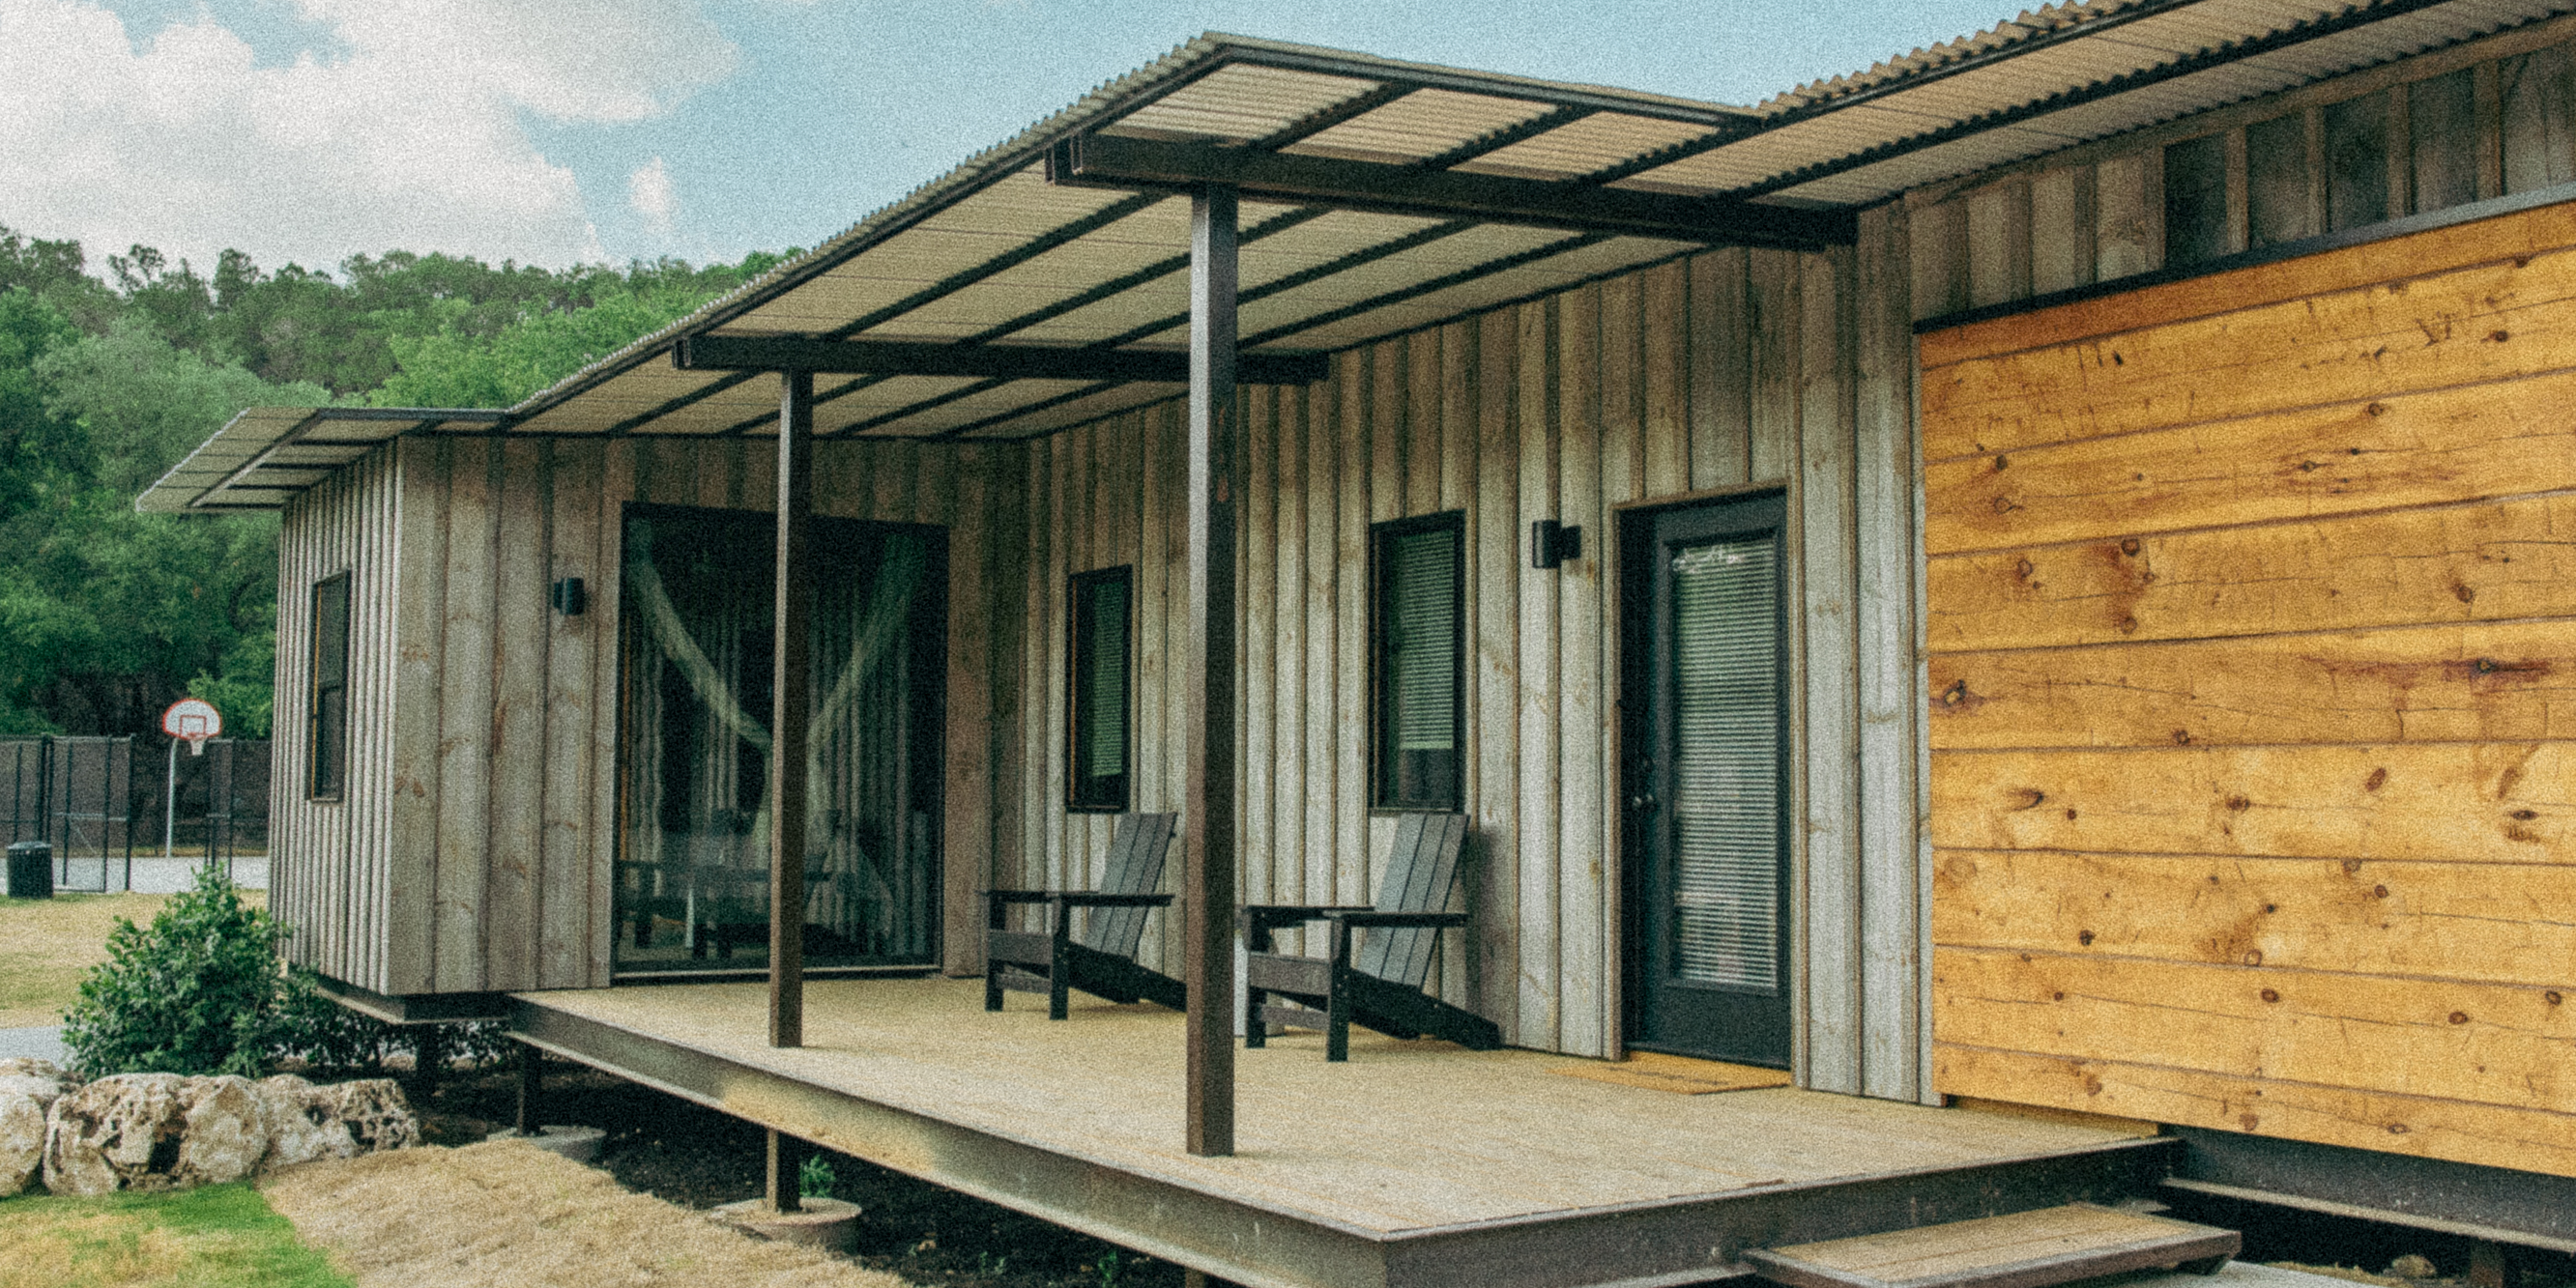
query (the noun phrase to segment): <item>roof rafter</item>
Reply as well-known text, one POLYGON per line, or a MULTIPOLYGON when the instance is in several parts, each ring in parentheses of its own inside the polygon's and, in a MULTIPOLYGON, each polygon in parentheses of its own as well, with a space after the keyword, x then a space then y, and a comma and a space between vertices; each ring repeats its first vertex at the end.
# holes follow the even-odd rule
POLYGON ((1343 208, 1729 245, 1808 250, 1853 243, 1857 225, 1851 213, 1757 205, 1729 198, 1706 198, 1489 175, 1096 134, 1082 134, 1059 143, 1047 161, 1049 181, 1079 186, 1178 188, 1207 184, 1230 185, 1248 196, 1343 208))
MULTIPOLYGON (((1156 383, 1187 383, 1187 353, 1112 348, 842 340, 775 337, 684 335, 673 347, 673 365, 682 370, 766 370, 848 374, 1138 381, 1156 383)), ((1238 379, 1249 384, 1303 384, 1322 379, 1329 365, 1322 355, 1243 353, 1237 357, 1238 379)))

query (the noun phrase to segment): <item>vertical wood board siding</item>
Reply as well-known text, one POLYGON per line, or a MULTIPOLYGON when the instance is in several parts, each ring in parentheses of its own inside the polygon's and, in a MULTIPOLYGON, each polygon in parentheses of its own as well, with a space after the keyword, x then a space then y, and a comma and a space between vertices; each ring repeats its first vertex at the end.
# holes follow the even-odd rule
MULTIPOLYGON (((1907 1099, 1926 1095, 1922 985, 1927 924, 1915 807, 1919 709, 1907 222, 1893 209, 1874 216, 1863 247, 1826 255, 1715 251, 1339 355, 1325 383, 1244 392, 1253 495, 1244 509, 1244 890, 1279 901, 1368 902, 1392 824, 1368 810, 1370 524, 1462 510, 1467 729, 1463 802, 1476 831, 1460 899, 1474 926, 1445 945, 1433 987, 1496 1020, 1518 1045, 1606 1056, 1622 1041, 1624 922, 1619 531, 1628 509, 1746 488, 1782 488, 1793 500, 1793 669, 1803 687, 1792 837, 1803 970, 1796 1004, 1802 1077, 1814 1086, 1907 1099), (1538 518, 1584 528, 1584 556, 1555 571, 1530 568, 1525 535, 1538 518)), ((379 840, 363 847, 295 818, 282 883, 329 972, 392 995, 607 984, 616 823, 618 519, 627 501, 766 509, 774 470, 761 440, 409 438, 382 453, 383 536, 368 540, 406 589, 382 603, 383 695, 379 840), (547 607, 546 588, 567 575, 590 582, 593 611, 570 619, 547 607), (363 930, 330 930, 365 907, 378 919, 363 930), (365 963, 330 945, 379 944, 365 963)), ((1132 809, 1177 807, 1184 700, 1172 662, 1185 624, 1182 419, 1165 404, 1026 444, 818 443, 818 513, 945 525, 951 538, 944 965, 960 973, 981 967, 975 891, 997 882, 1077 887, 1101 876, 1111 820, 1065 810, 1067 576, 1101 567, 1135 566, 1132 809)), ((290 515, 290 582, 327 562, 341 490, 321 489, 290 515)), ((1178 960, 1179 918, 1156 913, 1140 954, 1149 966, 1178 960)), ((303 663, 281 652, 281 720, 303 663)))
MULTIPOLYGON (((273 789, 279 911, 296 929, 293 958, 341 980, 388 995, 603 986, 609 982, 611 870, 617 841, 619 572, 622 513, 628 500, 766 510, 774 493, 773 445, 761 440, 580 442, 459 437, 400 439, 290 505, 281 542, 279 765, 273 789), (345 569, 353 573, 350 786, 344 803, 305 801, 311 582, 345 569), (548 589, 563 576, 586 580, 590 611, 572 618, 552 609, 548 589)), ((1019 803, 991 790, 991 764, 1016 721, 1018 585, 993 573, 1017 546, 1015 448, 973 444, 931 453, 912 443, 821 443, 816 450, 818 514, 945 526, 950 533, 946 853, 950 874, 941 894, 947 966, 979 970, 980 920, 973 905, 999 841, 1017 826, 1019 803)))
MULTIPOLYGON (((1584 1054, 1614 1054, 1621 1034, 1622 877, 1618 533, 1625 510, 1735 486, 1782 487, 1792 495, 1805 606, 1791 640, 1808 695, 1800 757, 1798 933, 1808 955, 1834 964, 1808 978, 1798 1020, 1821 1038, 1802 1075, 1813 1086, 1914 1100, 1928 1095, 1923 975, 1929 916, 1917 834, 1920 685, 1906 222, 1892 209, 1873 216, 1863 248, 1829 255, 1715 251, 1336 356, 1330 379, 1307 389, 1245 391, 1251 495, 1244 509, 1243 890, 1280 901, 1368 902, 1391 828, 1368 809, 1369 525, 1449 510, 1464 511, 1465 807, 1475 830, 1459 898, 1473 926, 1446 939, 1433 988, 1497 1021, 1513 1044, 1584 1054), (1544 517, 1585 528, 1583 558, 1548 572, 1528 566, 1528 524, 1544 517)), ((1135 810, 1178 808, 1177 687, 1161 643, 1181 628, 1178 423, 1171 408, 1151 408, 1031 444, 1024 501, 1031 646, 1016 668, 1045 727, 1025 736, 1026 774, 995 789, 1018 798, 1028 880, 1096 880, 1105 857, 1105 826, 1063 810, 1063 587, 1072 572, 1138 564, 1135 810)), ((1142 954, 1149 965, 1177 960, 1178 915, 1155 913, 1142 954)))

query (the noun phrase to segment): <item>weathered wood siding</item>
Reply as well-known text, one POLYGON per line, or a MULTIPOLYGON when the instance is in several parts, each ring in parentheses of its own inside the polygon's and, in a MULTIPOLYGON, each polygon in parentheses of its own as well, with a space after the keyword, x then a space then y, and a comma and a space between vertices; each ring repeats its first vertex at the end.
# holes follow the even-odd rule
MULTIPOLYGON (((1873 212, 1856 253, 1711 252, 1343 354, 1318 386, 1249 391, 1243 564, 1242 881, 1246 901, 1368 902, 1393 821, 1370 817, 1366 766, 1370 524, 1453 510, 1465 512, 1468 644, 1466 805, 1476 828, 1464 895, 1474 928, 1445 948, 1438 985, 1445 997, 1494 1018, 1516 1045, 1597 1055, 1616 1049, 1621 1017, 1618 515, 1627 507, 1731 489, 1786 487, 1793 505, 1795 655, 1800 691, 1797 852, 1801 1079, 1814 1086, 1903 1098, 1925 1095, 1922 975, 1926 893, 1918 851, 1920 699, 1915 586, 1912 390, 1901 211, 1873 212), (1544 517, 1585 528, 1583 558, 1551 572, 1528 567, 1528 524, 1544 517)), ((1079 884, 1101 875, 1112 820, 1064 809, 1066 577, 1126 563, 1137 567, 1135 809, 1174 810, 1182 797, 1182 693, 1173 665, 1185 616, 1182 418, 1166 405, 1033 443, 1026 456, 1028 642, 1018 676, 1029 714, 1003 784, 1019 793, 1019 837, 1000 851, 1025 882, 1079 884)), ((1178 918, 1158 913, 1146 960, 1178 960, 1178 918)))
MULTIPOLYGON (((455 437, 405 439, 303 497, 287 512, 282 570, 279 729, 300 730, 309 669, 306 589, 313 579, 355 566, 350 791, 340 806, 303 802, 303 747, 281 736, 275 838, 281 912, 298 930, 297 959, 359 987, 394 995, 606 985, 609 981, 618 743, 617 656, 621 514, 627 500, 765 510, 774 504, 774 445, 764 440, 565 440, 455 437), (591 611, 568 618, 549 607, 553 580, 584 577, 591 611)), ((995 466, 1019 448, 824 442, 816 450, 818 514, 942 525, 950 530, 946 939, 952 965, 964 969, 974 948, 972 897, 996 836, 1016 802, 991 791, 997 729, 1012 721, 1018 580, 994 575, 1016 548, 1017 476, 995 466)))
POLYGON ((2166 267, 2165 146, 2217 136, 2229 160, 2221 254, 2324 233, 2332 226, 2324 134, 2327 109, 2345 105, 2375 108, 2387 124, 2385 213, 2392 219, 2458 203, 2528 193, 2576 179, 2576 21, 2557 19, 2493 38, 2312 85, 1911 193, 1911 307, 1918 320, 2108 283, 2166 267), (2466 76, 2477 90, 2466 120, 2412 122, 2410 108, 2423 90, 2453 76, 2466 76), (2268 229, 2254 226, 2257 185, 2287 180, 2302 200, 2284 201, 2283 217, 2268 229), (2249 154, 2280 162, 2304 133, 2311 167, 2302 170, 2294 155, 2274 168, 2249 170, 2249 154), (2436 183, 2432 176, 2457 172, 2465 184, 2436 183))
POLYGON ((2576 1175, 2576 958, 2576 523, 2576 378, 2576 205, 2561 205, 1925 335, 1921 347, 1931 662, 1937 1084, 1942 1092, 2576 1175))
POLYGON ((337 977, 359 980, 381 960, 382 946, 399 921, 399 893, 389 885, 395 728, 390 698, 397 661, 394 624, 399 483, 390 453, 379 451, 295 498, 285 510, 281 532, 270 830, 272 854, 288 860, 271 864, 270 908, 295 932, 286 945, 289 960, 337 977), (338 801, 311 800, 312 587, 344 572, 351 580, 345 787, 338 801))

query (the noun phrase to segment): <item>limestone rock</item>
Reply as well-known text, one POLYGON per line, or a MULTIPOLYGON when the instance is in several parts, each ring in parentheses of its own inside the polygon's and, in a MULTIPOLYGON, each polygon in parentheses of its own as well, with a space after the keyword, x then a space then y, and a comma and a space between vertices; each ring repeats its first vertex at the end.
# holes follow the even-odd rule
POLYGON ((46 1107, 32 1096, 9 1090, 0 1090, 0 1199, 19 1194, 41 1166, 46 1128, 46 1107))
POLYGON ((0 1060, 0 1198, 21 1193, 42 1166, 48 1108, 58 1097, 78 1085, 79 1081, 48 1060, 12 1057, 0 1060))
POLYGON ((48 1106, 57 1096, 80 1085, 80 1080, 51 1061, 22 1057, 0 1058, 0 1093, 15 1093, 29 1096, 48 1106))
POLYGON ((158 1190, 237 1180, 248 1175, 268 1151, 269 1140, 250 1081, 232 1076, 194 1078, 171 1074, 123 1074, 102 1078, 56 1100, 49 1115, 44 1164, 46 1185, 56 1194, 100 1195, 123 1189, 158 1190))
POLYGON ((229 1075, 190 1080, 182 1094, 185 1124, 177 1170, 173 1174, 173 1183, 181 1187, 239 1180, 251 1175, 269 1150, 270 1139, 262 1120, 254 1083, 246 1078, 229 1075))
POLYGON ((361 1153, 408 1148, 421 1144, 421 1128, 397 1082, 379 1078, 332 1084, 314 1089, 317 1099, 345 1128, 361 1153))
POLYGON ((356 1140, 323 1095, 324 1090, 295 1075, 275 1075, 256 1084, 261 1117, 270 1138, 270 1151, 261 1165, 262 1171, 329 1158, 350 1158, 360 1153, 356 1140))

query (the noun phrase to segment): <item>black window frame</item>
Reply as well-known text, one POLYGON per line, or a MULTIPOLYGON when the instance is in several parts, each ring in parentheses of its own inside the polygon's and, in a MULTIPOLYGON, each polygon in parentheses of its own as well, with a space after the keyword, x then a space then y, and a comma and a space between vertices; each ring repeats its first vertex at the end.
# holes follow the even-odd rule
POLYGON ((1467 750, 1465 710, 1466 586, 1465 514, 1462 509, 1375 523, 1370 528, 1369 573, 1370 631, 1369 756, 1370 808, 1382 812, 1463 809, 1467 750), (1393 646, 1391 613, 1396 586, 1391 561, 1398 540, 1426 533, 1446 533, 1451 541, 1450 661, 1451 753, 1453 757, 1446 790, 1409 794, 1402 789, 1401 761, 1393 721, 1394 705, 1389 692, 1393 646))
POLYGON ((307 728, 306 798, 319 803, 345 800, 348 763, 349 664, 353 601, 351 572, 343 571, 312 583, 308 599, 310 632, 307 728), (332 634, 325 631, 326 597, 336 594, 338 655, 326 673, 326 643, 332 634))
POLYGON ((1133 565, 1120 565, 1072 574, 1067 581, 1065 808, 1070 813, 1117 813, 1129 810, 1134 796, 1135 724, 1136 585, 1133 565), (1095 690, 1089 682, 1100 660, 1091 645, 1097 589, 1113 584, 1122 588, 1123 646, 1116 661, 1120 676, 1120 773, 1113 775, 1087 773, 1096 715, 1090 699, 1095 690))

